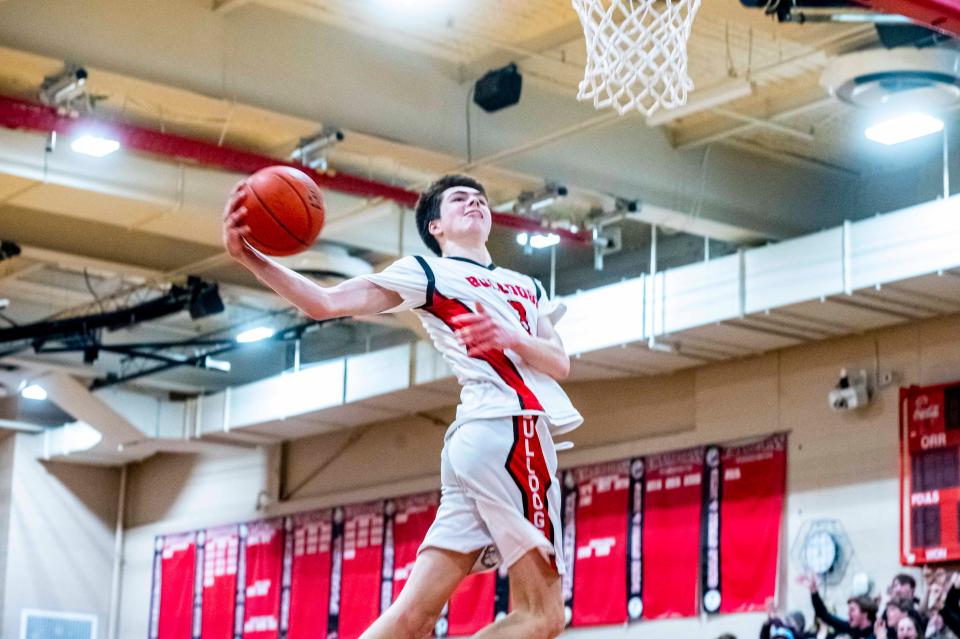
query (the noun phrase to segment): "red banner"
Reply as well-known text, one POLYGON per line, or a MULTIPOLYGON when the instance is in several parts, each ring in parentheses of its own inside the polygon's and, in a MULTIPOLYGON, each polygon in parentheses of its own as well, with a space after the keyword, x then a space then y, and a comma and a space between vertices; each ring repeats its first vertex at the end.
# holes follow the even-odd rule
MULTIPOLYGON (((572 469, 564 474, 564 552, 570 572, 563 581, 564 599, 572 626, 620 624, 630 620, 693 616, 700 610, 725 613, 759 610, 776 589, 781 517, 785 489, 786 437, 779 434, 751 445, 700 448, 572 469)), ((199 626, 199 639, 235 639, 323 638, 356 639, 405 588, 419 547, 437 511, 438 494, 430 493, 291 516, 285 533, 281 520, 247 524, 243 539, 238 525, 159 539, 154 549, 154 589, 151 594, 150 639, 190 639, 194 626, 199 626)), ((911 452, 904 470, 905 492, 913 511, 941 509, 953 490, 960 494, 960 477, 948 488, 960 465, 934 464, 925 456, 958 457, 949 432, 953 412, 960 416, 960 386, 919 397, 919 390, 904 397, 904 449, 911 452)), ((510 609, 507 578, 492 571, 468 577, 452 596, 437 631, 450 636, 470 636, 510 609)), ((913 522, 913 550, 946 552, 932 543, 953 532, 938 519, 926 529, 913 522)))
POLYGON ((283 521, 279 519, 247 524, 245 559, 245 593, 243 627, 243 639, 274 639, 278 638, 283 554, 283 521))
POLYGON ((455 591, 449 603, 447 617, 448 635, 452 637, 472 635, 494 621, 494 603, 497 571, 493 570, 468 576, 455 591))
POLYGON ((697 598, 700 550, 701 506, 704 451, 702 447, 678 452, 653 455, 646 458, 643 522, 643 580, 642 614, 645 619, 694 616, 698 613, 697 598))
POLYGON ((575 554, 574 565, 572 626, 580 626, 624 623, 627 619, 627 544, 630 461, 624 461, 575 469, 574 476, 578 490, 575 525, 575 554))
POLYGON ((164 537, 161 559, 158 637, 162 639, 190 639, 192 635, 192 625, 195 575, 196 545, 196 533, 190 533, 164 537))
POLYGON ((436 515, 439 498, 437 493, 395 499, 394 531, 393 600, 395 601, 410 576, 417 555, 417 551, 436 515))
POLYGON ((755 612, 763 611, 766 599, 776 595, 778 558, 786 474, 786 436, 781 434, 750 445, 723 448, 721 461, 722 479, 720 515, 720 613, 755 612))
POLYGON ((345 507, 342 574, 339 613, 339 639, 355 639, 378 617, 380 609, 380 594, 382 559, 384 505, 382 501, 345 507))
POLYGON ((291 593, 287 639, 310 639, 325 638, 327 633, 331 567, 332 511, 326 510, 318 512, 301 514, 293 516, 293 551, 291 585, 291 593))
POLYGON ((205 530, 202 594, 201 639, 233 639, 234 629, 239 554, 239 526, 233 525, 205 530))

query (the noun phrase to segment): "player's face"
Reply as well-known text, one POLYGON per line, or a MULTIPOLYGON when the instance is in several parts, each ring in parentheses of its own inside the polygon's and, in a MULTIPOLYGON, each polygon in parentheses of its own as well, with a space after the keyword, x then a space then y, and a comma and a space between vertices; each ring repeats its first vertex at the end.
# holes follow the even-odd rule
POLYGON ((475 241, 481 243, 485 243, 489 235, 491 224, 491 213, 485 196, 475 189, 464 186, 455 186, 444 191, 441 202, 440 218, 431 223, 431 230, 436 236, 441 234, 449 238, 457 238, 461 241, 475 241))

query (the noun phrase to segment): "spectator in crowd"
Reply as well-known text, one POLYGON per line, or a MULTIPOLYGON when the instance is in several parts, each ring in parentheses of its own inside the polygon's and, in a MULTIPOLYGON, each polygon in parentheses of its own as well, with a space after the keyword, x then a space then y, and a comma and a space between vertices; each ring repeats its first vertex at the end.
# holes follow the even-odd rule
POLYGON ((942 617, 939 611, 932 611, 928 617, 925 639, 956 639, 955 635, 946 628, 942 617))
POLYGON ((883 611, 882 620, 886 627, 891 629, 895 629, 900 620, 907 615, 909 611, 913 609, 912 605, 905 601, 890 599, 886 604, 883 611))
POLYGON ((890 601, 905 602, 916 608, 919 602, 915 597, 916 585, 916 580, 910 575, 905 573, 901 573, 894 576, 887 590, 890 601))
POLYGON ((809 589, 811 593, 811 600, 816 618, 832 628, 835 636, 847 636, 851 639, 874 639, 874 630, 877 614, 877 603, 867 596, 852 597, 848 599, 848 619, 844 620, 830 613, 819 594, 817 580, 812 574, 800 578, 800 583, 809 589))
POLYGON ((960 637, 960 573, 956 573, 951 577, 950 586, 939 614, 945 626, 956 635, 960 637))
POLYGON ((793 611, 782 617, 778 616, 773 598, 768 598, 766 602, 766 609, 768 617, 761 628, 759 639, 815 639, 815 634, 806 632, 806 619, 801 611, 793 611))
POLYGON ((926 627, 925 621, 919 613, 910 606, 895 625, 887 625, 882 618, 877 620, 875 631, 876 639, 923 639, 925 635, 926 627))

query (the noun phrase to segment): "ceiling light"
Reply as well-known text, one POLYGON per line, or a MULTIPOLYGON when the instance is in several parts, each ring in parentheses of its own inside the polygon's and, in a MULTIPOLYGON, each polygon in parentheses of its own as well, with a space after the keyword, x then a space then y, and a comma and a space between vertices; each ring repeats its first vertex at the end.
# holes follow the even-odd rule
POLYGON ((291 160, 296 161, 315 170, 326 171, 328 167, 327 156, 332 147, 345 138, 345 134, 339 129, 334 127, 325 127, 317 133, 300 139, 296 148, 291 155, 291 160))
POLYGON ((71 104, 83 98, 85 94, 85 85, 89 74, 83 67, 68 64, 59 73, 45 77, 39 92, 40 101, 45 105, 60 108, 69 108, 71 104))
POLYGON ((275 330, 273 328, 260 326, 239 333, 236 337, 236 341, 239 343, 251 343, 267 339, 271 337, 275 334, 275 330))
POLYGON ((907 113, 875 124, 866 129, 865 134, 868 139, 886 145, 893 145, 940 132, 944 127, 943 121, 930 115, 922 113, 907 113))
POLYGON ((517 233, 516 239, 517 243, 523 246, 529 246, 535 249, 541 249, 557 245, 560 240, 559 235, 551 233, 549 234, 542 234, 538 233, 531 235, 525 232, 517 233))
POLYGON ((41 401, 46 400, 48 395, 46 390, 42 387, 36 384, 30 384, 21 390, 21 396, 26 399, 41 401))
POLYGON ((203 368, 210 370, 214 370, 224 372, 226 373, 231 371, 232 365, 230 361, 218 359, 210 356, 205 356, 202 361, 203 368))
POLYGON ((75 139, 71 144, 71 148, 75 152, 96 157, 102 157, 117 151, 120 147, 120 143, 115 140, 90 134, 86 134, 75 139))
POLYGON ((518 215, 529 215, 534 212, 550 206, 558 201, 558 199, 568 195, 568 190, 566 186, 555 183, 548 183, 542 188, 535 191, 526 191, 520 194, 513 206, 513 212, 518 215))

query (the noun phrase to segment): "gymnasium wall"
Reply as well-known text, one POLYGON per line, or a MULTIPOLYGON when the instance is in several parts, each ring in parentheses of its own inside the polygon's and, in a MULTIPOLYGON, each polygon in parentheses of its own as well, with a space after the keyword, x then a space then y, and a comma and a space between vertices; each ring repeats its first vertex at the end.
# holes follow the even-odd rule
POLYGON ((116 469, 72 464, 46 464, 37 459, 42 452, 42 437, 20 433, 0 441, 0 542, 4 541, 2 528, 9 526, 6 546, 6 572, 3 593, 0 635, 3 639, 19 639, 21 610, 25 608, 93 614, 98 617, 98 639, 104 639, 107 635, 120 471, 116 469), (8 501, 3 501, 5 473, 9 476, 8 501))
POLYGON ((12 433, 0 431, 0 637, 3 636, 4 602, 6 589, 6 573, 11 503, 13 463, 15 441, 12 433))
MULTIPOLYGON (((795 585, 796 569, 785 556, 802 522, 815 518, 837 518, 854 544, 855 555, 848 575, 863 571, 885 583, 898 569, 897 462, 897 389, 884 389, 872 405, 860 413, 833 413, 827 406, 826 395, 843 367, 896 370, 905 384, 928 384, 960 379, 960 317, 954 316, 832 341, 818 343, 662 377, 568 385, 572 396, 588 420, 572 437, 577 448, 561 455, 561 465, 569 466, 785 430, 791 432, 781 586, 788 607, 809 610, 809 594, 795 585)), ((265 477, 279 463, 276 450, 257 450, 213 457, 161 456, 133 466, 130 475, 121 636, 142 637, 146 635, 153 538, 159 534, 435 487, 443 427, 420 418, 368 427, 355 442, 338 455, 351 433, 336 433, 291 443, 284 480, 289 489, 302 483, 314 468, 336 458, 298 491, 292 502, 256 511, 257 493, 276 489, 265 477)), ((642 623, 625 631, 619 627, 569 633, 574 637, 710 638, 729 630, 742 638, 755 636, 761 620, 758 615, 733 615, 705 621, 693 619, 642 623)), ((848 584, 827 590, 828 600, 841 604, 848 584)))

